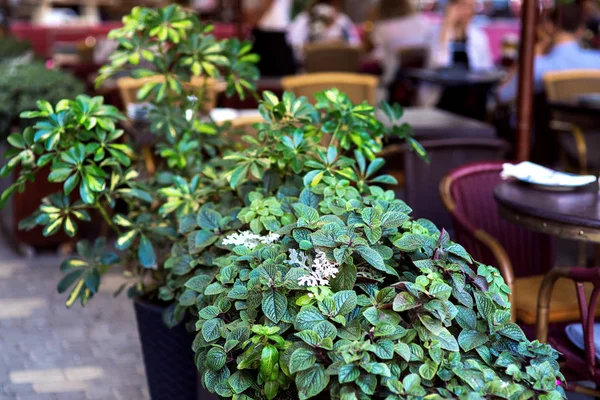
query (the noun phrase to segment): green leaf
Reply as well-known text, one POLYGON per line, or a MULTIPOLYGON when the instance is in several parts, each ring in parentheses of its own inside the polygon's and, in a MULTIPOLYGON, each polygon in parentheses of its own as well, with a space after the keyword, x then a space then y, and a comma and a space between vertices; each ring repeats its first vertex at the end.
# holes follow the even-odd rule
POLYGON ((330 281, 330 285, 333 290, 336 291, 350 290, 353 289, 357 278, 357 271, 356 266, 352 263, 346 263, 339 267, 339 272, 335 278, 330 281))
POLYGON ((296 336, 309 345, 313 347, 316 347, 319 342, 320 342, 321 338, 317 333, 311 330, 304 330, 300 332, 298 332, 294 335, 296 336))
POLYGON ((246 371, 237 371, 233 374, 232 374, 228 380, 228 382, 235 394, 239 394, 243 392, 249 388, 253 385, 254 380, 251 374, 246 371))
POLYGON ((393 275, 397 276, 397 272, 394 270, 386 266, 382 257, 380 253, 373 249, 367 246, 357 246, 356 250, 370 265, 379 270, 387 273, 393 275))
POLYGON ((312 329, 317 323, 326 320, 318 309, 312 306, 304 306, 298 314, 297 313, 295 324, 297 330, 301 330, 312 329))
POLYGON ((329 383, 330 376, 326 374, 325 369, 321 364, 317 364, 306 370, 297 373, 295 381, 296 381, 296 386, 299 390, 299 398, 302 400, 316 396, 324 390, 329 383))
POLYGON ((227 355, 223 349, 218 347, 212 347, 206 355, 205 363, 206 367, 213 371, 217 371, 221 369, 226 364, 227 355))
POLYGON ((275 323, 278 323, 285 314, 287 310, 287 303, 288 305, 287 297, 281 293, 273 289, 270 289, 263 293, 262 309, 265 314, 265 316, 275 323))
POLYGON ((340 367, 338 374, 338 379, 340 383, 347 383, 355 381, 360 375, 360 369, 353 364, 345 364, 340 367))
POLYGON ((304 371, 314 365, 316 361, 316 357, 313 350, 308 349, 304 348, 297 348, 292 354, 289 363, 289 371, 293 374, 300 371, 304 371))
POLYGON ((459 346, 466 352, 472 350, 488 342, 489 338, 486 334, 473 330, 463 330, 459 335, 458 340, 459 346))
POLYGON ((358 387, 367 395, 374 395, 377 385, 377 380, 376 376, 372 375, 361 375, 355 382, 358 387))
POLYGON ((188 237, 188 244, 189 250, 192 255, 200 253, 204 249, 217 241, 219 237, 213 233, 204 229, 199 231, 191 233, 188 237))
POLYGON ((214 318, 205 322, 202 326, 201 332, 204 339, 208 342, 214 341, 220 337, 220 330, 224 323, 220 318, 214 318))
POLYGON ((272 379, 275 374, 275 379, 278 371, 279 353, 276 347, 267 343, 262 350, 260 361, 259 369, 259 373, 263 380, 267 381, 272 379))
POLYGON ((145 235, 141 235, 140 240, 140 244, 138 250, 138 258, 141 264, 144 268, 148 268, 155 269, 157 266, 156 255, 153 247, 151 242, 145 235))
POLYGON ((424 361, 426 362, 419 367, 419 372, 420 376, 427 380, 432 380, 435 376, 437 372, 438 368, 438 365, 432 360, 426 360, 424 361))
POLYGON ((391 340, 387 339, 376 341, 375 346, 375 353, 380 359, 389 360, 393 358, 394 352, 394 344, 391 340))
POLYGON ((80 270, 76 270, 69 273, 63 277, 59 283, 58 282, 57 289, 58 293, 64 293, 70 287, 78 280, 80 279, 84 271, 80 270))
POLYGON ((336 307, 336 314, 346 315, 353 311, 356 307, 357 303, 357 298, 356 293, 352 290, 346 290, 335 293, 333 297, 336 307))
POLYGON ((401 312, 416 308, 421 305, 414 296, 407 292, 400 292, 395 298, 393 304, 393 310, 396 311, 401 312))

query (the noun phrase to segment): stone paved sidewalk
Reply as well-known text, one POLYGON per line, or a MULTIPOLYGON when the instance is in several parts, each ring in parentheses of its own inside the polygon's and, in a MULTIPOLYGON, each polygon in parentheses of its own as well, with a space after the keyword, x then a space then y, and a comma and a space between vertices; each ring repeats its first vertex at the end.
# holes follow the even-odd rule
POLYGON ((0 239, 0 400, 142 400, 149 399, 132 302, 125 296, 112 297, 113 290, 119 286, 120 278, 118 274, 111 276, 104 288, 83 308, 77 303, 69 310, 64 306, 65 296, 56 292, 56 285, 62 275, 58 268, 61 258, 51 255, 44 255, 29 259, 18 256, 0 239))

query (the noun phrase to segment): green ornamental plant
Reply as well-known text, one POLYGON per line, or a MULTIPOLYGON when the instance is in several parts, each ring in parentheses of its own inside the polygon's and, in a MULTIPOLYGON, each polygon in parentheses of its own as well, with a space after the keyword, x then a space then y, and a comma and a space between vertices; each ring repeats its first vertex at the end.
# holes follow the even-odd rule
MULTIPOLYGON (((394 182, 391 176, 378 175, 385 162, 373 156, 383 135, 399 132, 420 151, 405 129, 395 123, 389 131, 374 118, 372 106, 351 104, 345 95, 333 90, 320 94, 316 108, 286 93, 281 102, 268 94, 260 108, 266 122, 258 126, 258 138, 247 138, 249 148, 224 157, 237 163, 223 173, 243 201, 241 208, 223 201, 203 204, 195 219, 180 219, 190 233, 187 251, 182 244, 175 259, 190 258, 204 264, 207 251, 217 271, 197 268, 179 301, 197 306, 196 362, 206 388, 223 398, 258 399, 330 397, 336 399, 563 399, 557 352, 547 345, 528 341, 520 328, 510 321, 509 289, 495 268, 475 262, 464 248, 427 220, 410 220, 411 207, 377 185, 394 182), (222 229, 221 223, 237 212, 237 233, 222 229), (333 134, 328 146, 319 145, 325 134, 333 134), (198 242, 205 249, 198 253, 198 242)), ((381 106, 391 121, 397 121, 402 113, 399 107, 381 106)))
POLYGON ((173 243, 186 239, 178 230, 176 215, 197 211, 200 206, 194 198, 205 191, 214 177, 213 167, 228 144, 223 141, 221 133, 225 128, 205 119, 206 111, 203 107, 203 89, 191 88, 189 82, 194 78, 210 77, 223 80, 228 94, 243 96, 253 92, 257 71, 254 65, 257 60, 249 43, 235 39, 218 41, 209 33, 212 28, 178 6, 172 5, 158 10, 136 7, 124 19, 124 27, 109 34, 121 44, 108 66, 103 67, 98 83, 117 73, 141 77, 157 75, 161 78, 142 87, 138 98, 152 104, 150 131, 156 136, 158 155, 156 176, 148 174, 139 159, 135 141, 126 137, 118 122, 125 119, 114 106, 104 105, 102 97, 79 96, 74 100, 61 100, 55 104, 45 101, 37 101, 38 110, 21 113, 23 119, 36 121, 21 134, 11 134, 7 139, 12 148, 6 154, 9 159, 0 174, 6 176, 19 166, 17 179, 0 197, 0 205, 4 204, 15 191, 24 189, 26 182, 34 180, 38 170, 46 166, 50 168, 49 181, 63 183, 63 191, 45 199, 37 212, 19 225, 25 230, 41 224, 45 235, 52 235, 63 229, 71 238, 76 236, 79 223, 90 220, 92 213, 97 213, 114 232, 120 257, 107 248, 105 257, 99 253, 107 241, 103 237, 93 246, 85 240, 77 245, 79 257, 65 261, 61 268, 67 273, 58 287, 61 292, 69 291, 67 306, 78 300, 84 305, 97 291, 103 274, 118 264, 124 265, 128 276, 128 294, 156 301, 160 300, 172 305, 166 315, 171 325, 178 323, 182 317, 172 318, 175 296, 168 297, 165 282, 178 280, 180 271, 167 263, 173 243), (116 209, 126 210, 123 214, 116 213, 116 209), (176 192, 181 197, 175 198, 171 195, 176 192))
POLYGON ((17 63, 7 61, 0 63, 0 134, 4 140, 14 126, 23 129, 35 121, 28 119, 19 119, 20 113, 34 109, 39 99, 45 99, 53 104, 64 98, 71 97, 85 93, 85 85, 74 76, 66 72, 54 69, 48 69, 42 62, 35 62, 17 63))

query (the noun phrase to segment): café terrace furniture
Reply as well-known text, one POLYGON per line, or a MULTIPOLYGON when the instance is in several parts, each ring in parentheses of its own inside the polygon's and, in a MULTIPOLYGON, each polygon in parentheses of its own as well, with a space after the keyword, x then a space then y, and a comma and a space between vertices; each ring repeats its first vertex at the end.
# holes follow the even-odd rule
POLYGON ((330 43, 316 43, 308 44, 304 47, 305 59, 305 69, 307 73, 332 72, 341 72, 356 73, 360 72, 361 66, 361 61, 362 49, 356 46, 352 46, 346 43, 340 42, 334 42, 330 43))
MULTIPOLYGON (((540 229, 533 231, 513 223, 505 218, 505 201, 512 202, 522 189, 527 193, 533 192, 535 197, 532 204, 545 202, 545 197, 555 195, 510 182, 502 182, 500 175, 503 162, 481 162, 460 167, 452 171, 440 184, 440 195, 445 206, 452 214, 456 238, 476 260, 498 268, 512 292, 513 318, 529 326, 534 326, 536 322, 536 314, 537 294, 545 274, 554 267, 554 257, 552 232, 544 228, 543 221, 538 221, 540 229), (503 198, 503 202, 497 202, 493 199, 503 198)), ((575 287, 568 281, 560 280, 552 297, 549 322, 577 321, 579 317, 575 287)), ((525 214, 516 219, 522 222, 525 214)))
MULTIPOLYGON (((448 172, 461 165, 484 160, 504 160, 510 146, 505 141, 496 138, 476 137, 451 137, 420 140, 430 159, 429 163, 424 162, 416 152, 408 151, 407 146, 395 144, 385 147, 381 155, 385 158, 394 170, 401 168, 403 173, 404 189, 403 199, 413 208, 412 217, 429 219, 439 227, 451 232, 453 228, 451 216, 444 207, 439 196, 434 195, 438 190, 441 181, 448 172)), ((396 177, 400 174, 392 173, 396 177)))
POLYGON ((404 76, 420 84, 434 85, 444 90, 440 99, 439 107, 444 107, 449 111, 457 113, 480 120, 484 120, 487 113, 486 105, 488 93, 505 79, 506 75, 504 71, 497 70, 485 71, 473 71, 457 68, 444 68, 438 69, 422 68, 403 70, 404 76), (460 97, 459 101, 453 101, 456 96, 460 97))
MULTIPOLYGON (((467 137, 486 138, 496 138, 496 133, 495 128, 491 125, 483 122, 434 108, 414 107, 406 107, 404 111, 403 115, 399 122, 408 124, 413 132, 413 136, 418 140, 467 137)), ((382 111, 378 111, 375 116, 385 124, 389 124, 389 120, 382 111)))
POLYGON ((600 398, 600 391, 584 386, 579 383, 585 381, 600 385, 600 370, 597 364, 597 351, 594 340, 595 336, 594 327, 595 318, 597 314, 597 303, 600 292, 600 267, 588 268, 575 267, 573 268, 555 268, 548 272, 541 284, 537 306, 536 338, 543 343, 550 343, 560 354, 561 371, 565 376, 570 391, 600 398), (553 309, 553 301, 556 294, 555 286, 561 281, 568 282, 575 286, 583 335, 583 351, 576 347, 570 340, 565 331, 565 324, 550 324, 549 320, 553 309), (591 296, 586 296, 585 286, 592 287, 591 296))
POLYGON ((372 105, 376 105, 376 92, 378 84, 378 77, 365 74, 341 73, 314 73, 282 77, 281 83, 284 90, 293 92, 297 97, 306 96, 311 102, 315 102, 314 93, 320 92, 327 89, 336 88, 345 93, 354 104, 358 104, 364 101, 372 105))
POLYGON ((552 114, 551 129, 557 133, 560 149, 566 156, 568 162, 574 163, 577 171, 583 174, 600 170, 600 154, 597 150, 600 146, 600 102, 586 102, 582 95, 589 94, 600 94, 600 69, 588 70, 576 70, 551 72, 544 75, 544 80, 546 95, 552 114))

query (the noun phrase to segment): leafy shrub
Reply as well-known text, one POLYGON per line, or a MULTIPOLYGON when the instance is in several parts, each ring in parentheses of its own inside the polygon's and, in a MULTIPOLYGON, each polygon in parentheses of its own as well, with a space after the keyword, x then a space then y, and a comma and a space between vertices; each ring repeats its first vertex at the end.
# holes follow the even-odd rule
POLYGON ((44 64, 37 62, 17 64, 8 61, 0 64, 0 134, 4 137, 9 134, 12 127, 18 124, 23 130, 30 122, 26 120, 19 120, 20 113, 34 109, 38 100, 45 99, 53 104, 64 98, 72 98, 79 94, 85 93, 85 85, 71 74, 58 70, 46 68, 44 64))
POLYGON ((9 37, 5 36, 5 37, 0 38, 0 62, 24 56, 32 53, 31 45, 28 41, 19 39, 14 37, 9 37))
MULTIPOLYGON (((318 96, 317 111, 304 100, 286 94, 281 102, 268 96, 260 109, 267 123, 259 126, 258 139, 248 138, 249 148, 224 158, 236 161, 236 168, 224 173, 243 200, 243 209, 223 201, 205 204, 185 229, 190 231, 188 251, 182 245, 175 258, 190 257, 191 262, 206 263, 207 257, 217 269, 216 274, 199 269, 184 285, 189 289, 179 299, 180 304, 195 304, 198 309, 197 335, 193 347, 205 387, 224 398, 247 399, 272 399, 296 393, 301 400, 325 394, 334 399, 450 399, 563 399, 556 353, 550 346, 528 341, 520 328, 510 321, 509 289, 496 269, 474 261, 464 248, 427 220, 410 220, 411 207, 376 185, 393 181, 393 177, 377 175, 385 161, 371 156, 383 134, 390 133, 374 119, 372 106, 351 104, 345 96, 332 90, 318 96), (237 212, 239 233, 221 229, 221 222, 237 212), (325 133, 334 134, 328 147, 319 145, 325 133), (209 249, 213 242, 220 252, 209 249), (197 251, 199 241, 205 251, 197 251)), ((400 119, 401 109, 383 104, 383 109, 392 121, 400 119)), ((397 124, 392 130, 406 134, 397 124)))
MULTIPOLYGON (((19 225, 26 230, 41 224, 45 235, 52 235, 62 229, 71 237, 76 236, 79 223, 89 220, 91 212, 99 213, 117 236, 116 246, 123 256, 118 260, 108 248, 105 257, 83 249, 94 247, 86 241, 78 244, 80 257, 66 261, 61 268, 66 274, 58 286, 60 292, 68 292, 67 306, 79 301, 84 305, 96 293, 104 274, 117 265, 124 265, 130 278, 127 291, 130 296, 141 296, 172 305, 166 315, 172 325, 179 322, 182 315, 173 316, 176 301, 185 289, 183 283, 171 285, 196 266, 173 268, 172 261, 166 261, 174 246, 187 238, 179 231, 176 216, 196 212, 201 206, 196 196, 207 196, 206 192, 217 187, 211 168, 218 163, 225 148, 230 145, 222 140, 224 127, 207 120, 203 101, 194 101, 193 96, 202 98, 202 94, 188 85, 192 77, 206 75, 224 80, 229 94, 242 96, 253 92, 257 71, 250 43, 235 39, 218 41, 209 33, 213 28, 178 6, 172 5, 157 10, 136 7, 124 19, 124 27, 109 33, 121 45, 111 58, 111 64, 102 68, 100 82, 115 73, 126 70, 135 77, 157 75, 163 78, 140 88, 139 98, 153 102, 150 130, 157 137, 157 175, 150 175, 136 155, 141 152, 132 141, 126 141, 118 124, 124 117, 113 107, 104 104, 101 97, 78 96, 75 100, 63 100, 53 103, 39 100, 36 111, 21 113, 25 120, 35 119, 34 125, 20 134, 12 134, 7 139, 13 147, 7 154, 10 159, 0 174, 6 177, 16 166, 21 166, 17 179, 0 197, 0 206, 17 190, 23 190, 26 182, 34 179, 35 172, 46 165, 50 166, 49 181, 64 183, 63 191, 45 199, 37 212, 19 225), (118 215, 115 211, 118 202, 125 206, 125 213, 118 215), (80 200, 74 203, 70 199, 71 193, 77 193, 80 200)), ((104 249, 105 238, 99 238, 97 249, 104 249)), ((223 222, 235 228, 237 221, 223 222)))

